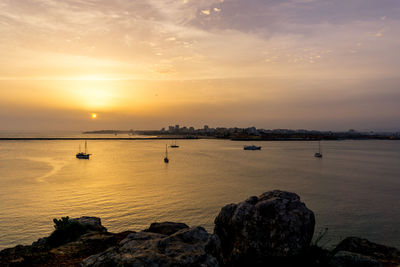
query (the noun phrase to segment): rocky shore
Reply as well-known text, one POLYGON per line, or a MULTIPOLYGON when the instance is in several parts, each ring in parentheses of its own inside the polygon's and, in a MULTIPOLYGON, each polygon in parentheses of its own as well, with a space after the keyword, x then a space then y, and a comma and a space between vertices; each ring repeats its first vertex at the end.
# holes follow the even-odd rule
POLYGON ((379 245, 357 237, 347 237, 332 250, 323 249, 313 242, 315 219, 314 213, 300 200, 299 196, 293 193, 275 190, 263 194, 258 197, 254 196, 240 203, 225 205, 215 219, 214 233, 210 234, 202 227, 190 227, 183 223, 170 222, 152 223, 149 228, 139 232, 129 231, 118 233, 110 233, 101 223, 100 217, 84 217, 73 219, 66 217, 59 220, 54 219, 55 231, 48 237, 42 238, 28 246, 19 245, 15 247, 2 250, 0 254, 0 266, 400 266, 400 251, 395 248, 379 245))

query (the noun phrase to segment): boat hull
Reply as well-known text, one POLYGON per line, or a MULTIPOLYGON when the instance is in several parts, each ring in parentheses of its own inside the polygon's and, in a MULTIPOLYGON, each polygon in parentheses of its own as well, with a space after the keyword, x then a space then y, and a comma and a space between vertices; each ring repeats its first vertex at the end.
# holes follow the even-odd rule
POLYGON ((78 153, 77 155, 76 153, 76 158, 81 159, 89 159, 90 158, 90 154, 78 153))
POLYGON ((242 149, 247 150, 261 150, 261 146, 244 146, 244 148, 242 149))

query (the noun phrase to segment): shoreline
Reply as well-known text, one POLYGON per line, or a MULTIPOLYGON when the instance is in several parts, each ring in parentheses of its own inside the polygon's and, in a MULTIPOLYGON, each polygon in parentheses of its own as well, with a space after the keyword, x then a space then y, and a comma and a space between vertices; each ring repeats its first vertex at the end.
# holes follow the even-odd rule
POLYGON ((324 238, 326 232, 315 233, 315 215, 300 199, 297 194, 285 191, 274 190, 263 193, 259 196, 253 196, 239 203, 232 203, 222 207, 214 222, 214 232, 210 233, 200 226, 190 226, 181 222, 154 222, 148 228, 138 231, 127 230, 117 233, 108 232, 102 224, 100 218, 87 216, 71 219, 67 216, 60 219, 53 219, 55 229, 49 236, 41 238, 29 245, 19 245, 0 250, 0 265, 5 266, 129 266, 230 266, 279 266, 283 267, 300 266, 330 267, 347 266, 400 266, 400 252, 397 248, 371 242, 363 238, 351 236, 345 238, 333 249, 327 249, 318 243, 324 238))
POLYGON ((133 138, 120 138, 94 137, 90 137, 86 138, 80 137, 32 137, 1 137, 0 141, 21 141, 50 140, 50 141, 55 140, 66 140, 64 141, 73 140, 133 140, 131 141, 140 140, 172 140, 176 139, 183 140, 187 140, 200 139, 198 138, 174 138, 170 137, 166 138, 162 137, 155 137, 133 138))
POLYGON ((86 137, 88 138, 80 137, 0 137, 0 141, 53 141, 60 140, 58 141, 83 140, 102 140, 106 141, 113 140, 118 141, 125 140, 123 141, 152 140, 192 140, 205 139, 237 141, 251 142, 270 141, 310 141, 314 142, 319 141, 344 141, 348 140, 357 141, 367 141, 371 140, 384 141, 399 141, 399 139, 394 139, 386 138, 388 139, 376 138, 363 138, 359 139, 355 138, 335 139, 312 139, 290 138, 282 138, 260 139, 241 139, 219 138, 211 138, 207 136, 206 137, 198 136, 193 137, 140 137, 142 138, 134 137, 114 137, 116 138, 108 137, 86 137))

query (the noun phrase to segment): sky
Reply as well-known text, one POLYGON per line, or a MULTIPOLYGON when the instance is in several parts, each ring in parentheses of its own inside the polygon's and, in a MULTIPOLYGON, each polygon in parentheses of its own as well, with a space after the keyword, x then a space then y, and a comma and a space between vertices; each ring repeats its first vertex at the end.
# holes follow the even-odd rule
POLYGON ((241 127, 335 130, 400 130, 399 104, 400 100, 400 0, 117 0, 0 0, 0 130, 33 130, 160 129, 169 125, 241 127), (91 118, 94 112, 98 118, 91 118))

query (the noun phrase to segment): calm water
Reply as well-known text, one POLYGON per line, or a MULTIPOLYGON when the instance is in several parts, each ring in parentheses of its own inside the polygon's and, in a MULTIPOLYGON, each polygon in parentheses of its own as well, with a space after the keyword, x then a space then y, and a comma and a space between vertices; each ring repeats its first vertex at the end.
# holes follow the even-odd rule
POLYGON ((185 222, 190 225, 201 225, 212 231, 214 218, 224 204, 241 201, 252 195, 258 195, 266 191, 275 189, 288 190, 298 193, 309 208, 315 212, 317 221, 316 233, 325 227, 329 228, 327 237, 323 241, 331 245, 350 235, 357 235, 392 246, 400 247, 400 211, 398 207, 400 200, 400 141, 331 141, 322 143, 324 158, 319 159, 312 157, 317 147, 317 142, 259 142, 264 148, 260 151, 246 151, 242 149, 245 143, 222 140, 188 140, 178 141, 180 148, 169 150, 170 164, 164 164, 163 159, 166 141, 89 141, 89 151, 94 154, 90 160, 79 160, 74 158, 80 141, 0 141, 0 248, 21 244, 28 244, 52 231, 52 218, 64 216, 77 217, 85 215, 101 217, 103 223, 111 232, 145 229, 151 222, 168 220, 185 222))

